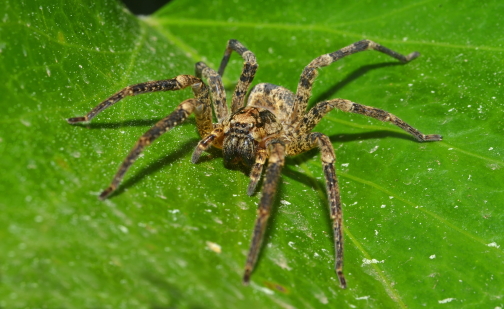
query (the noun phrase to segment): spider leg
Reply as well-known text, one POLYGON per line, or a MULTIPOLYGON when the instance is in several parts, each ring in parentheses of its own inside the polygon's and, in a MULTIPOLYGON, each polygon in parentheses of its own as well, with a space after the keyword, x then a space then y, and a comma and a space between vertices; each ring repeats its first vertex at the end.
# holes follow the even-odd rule
POLYGON ((258 208, 256 221, 251 244, 246 263, 243 279, 243 283, 247 285, 257 260, 261 247, 267 222, 270 215, 271 209, 276 191, 276 189, 284 162, 285 158, 285 147, 281 141, 272 141, 268 146, 269 153, 268 166, 266 172, 266 177, 264 183, 262 194, 258 208))
POLYGON ((212 132, 201 140, 200 141, 196 147, 192 155, 191 162, 195 164, 199 159, 203 151, 206 151, 209 147, 213 145, 218 148, 222 148, 222 138, 224 133, 221 125, 217 124, 212 132))
POLYGON ((289 145, 288 151, 288 155, 295 155, 309 150, 315 147, 320 148, 323 169, 326 182, 326 190, 328 195, 330 212, 330 216, 333 222, 333 233, 335 249, 335 270, 342 288, 346 288, 346 282, 343 271, 343 229, 342 210, 340 192, 334 166, 334 163, 336 159, 334 150, 328 136, 320 133, 312 133, 300 136, 297 142, 289 145))
POLYGON ((232 97, 232 102, 231 111, 234 113, 240 108, 244 106, 244 101, 248 88, 252 81, 255 75, 258 66, 255 55, 244 46, 237 40, 232 39, 229 40, 220 65, 218 72, 219 75, 222 76, 229 60, 231 54, 233 50, 237 52, 245 61, 240 77, 232 97))
POLYGON ((202 62, 198 62, 195 66, 196 76, 199 78, 203 77, 207 79, 210 90, 212 96, 212 100, 214 105, 215 112, 217 116, 218 123, 221 123, 223 120, 228 118, 228 109, 226 103, 226 95, 224 87, 222 81, 221 77, 216 71, 212 69, 202 62))
POLYGON ((437 141, 442 140, 442 136, 437 134, 432 134, 426 135, 422 133, 396 116, 386 111, 376 108, 359 104, 345 99, 334 99, 317 103, 309 112, 304 115, 298 126, 300 132, 304 132, 305 133, 311 131, 323 116, 333 109, 337 108, 345 112, 348 112, 360 114, 374 118, 385 122, 389 122, 399 127, 415 137, 419 141, 437 141))
POLYGON ((198 126, 198 130, 201 136, 204 136, 210 132, 213 128, 211 116, 211 110, 209 107, 208 87, 205 86, 199 78, 189 75, 180 75, 175 78, 164 80, 146 82, 126 87, 102 102, 94 108, 84 117, 76 117, 67 119, 68 123, 72 124, 85 121, 89 121, 102 111, 116 103, 127 96, 132 96, 140 94, 161 91, 171 91, 183 89, 189 86, 193 86, 193 91, 197 99, 205 103, 206 104, 199 105, 196 111, 196 115, 198 126))
POLYGON ((267 154, 266 149, 258 149, 256 157, 255 163, 252 167, 250 174, 250 182, 247 190, 247 194, 250 196, 254 194, 256 188, 262 173, 263 167, 267 158, 267 154))
POLYGON ((182 102, 176 109, 176 110, 158 122, 150 129, 142 135, 122 163, 108 188, 101 193, 99 197, 102 200, 108 197, 118 186, 128 169, 135 161, 144 149, 152 143, 157 138, 182 122, 201 104, 197 99, 189 99, 182 102))
POLYGON ((346 56, 359 52, 372 49, 381 52, 399 60, 404 63, 406 63, 416 58, 420 55, 418 52, 413 52, 406 56, 398 53, 379 44, 369 40, 362 40, 360 41, 329 54, 325 54, 313 60, 304 68, 299 81, 296 94, 295 105, 297 108, 291 117, 291 122, 294 122, 299 116, 305 113, 310 96, 313 83, 317 75, 317 69, 323 67, 327 66, 340 59, 346 56))

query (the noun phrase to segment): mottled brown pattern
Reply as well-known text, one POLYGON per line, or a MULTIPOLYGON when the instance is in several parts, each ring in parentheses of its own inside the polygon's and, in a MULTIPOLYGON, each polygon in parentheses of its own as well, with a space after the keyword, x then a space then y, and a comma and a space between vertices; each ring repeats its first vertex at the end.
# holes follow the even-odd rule
MULTIPOLYGON (((202 62, 198 62, 195 66, 195 73, 198 78, 204 77, 207 80, 211 90, 211 94, 217 118, 218 123, 220 123, 224 120, 228 118, 228 111, 226 101, 226 95, 224 87, 221 76, 214 70, 202 62)), ((206 106, 210 106, 209 104, 206 106)))
POLYGON ((344 57, 355 53, 367 50, 375 50, 386 54, 397 59, 402 62, 406 63, 418 57, 420 53, 416 52, 413 52, 406 56, 405 56, 369 40, 362 40, 332 53, 327 54, 317 57, 308 64, 303 71, 298 86, 296 94, 296 101, 297 111, 291 119, 291 122, 296 122, 298 115, 302 115, 305 113, 309 99, 311 95, 311 89, 314 81, 317 75, 317 69, 323 67, 327 66, 344 57))
POLYGON ((265 83, 259 84, 251 90, 246 106, 244 106, 246 93, 255 75, 257 64, 254 54, 236 40, 229 40, 218 73, 202 62, 196 64, 196 76, 180 75, 171 79, 143 83, 126 87, 98 105, 85 116, 67 119, 70 124, 90 120, 102 111, 127 96, 158 91, 178 90, 191 86, 196 98, 183 101, 177 109, 142 135, 121 165, 109 187, 101 193, 100 198, 105 199, 117 188, 128 169, 144 149, 158 137, 183 121, 194 111, 198 131, 202 139, 197 145, 192 156, 192 162, 196 163, 203 152, 212 146, 223 150, 224 163, 240 161, 251 167, 249 185, 246 193, 253 195, 258 184, 265 164, 267 163, 264 182, 251 243, 245 266, 243 283, 247 284, 253 271, 260 251, 284 162, 286 156, 293 156, 317 147, 320 151, 333 229, 335 256, 335 269, 341 288, 346 288, 346 281, 343 271, 343 223, 340 191, 334 166, 336 158, 334 150, 329 138, 324 134, 311 131, 326 113, 335 108, 347 112, 357 113, 396 125, 412 135, 419 141, 440 141, 441 135, 425 135, 395 116, 380 109, 359 104, 343 99, 333 99, 320 102, 307 112, 307 104, 310 97, 313 83, 317 75, 317 69, 328 65, 348 55, 370 49, 379 51, 406 63, 419 56, 417 52, 404 56, 369 40, 363 40, 334 52, 316 58, 306 66, 301 75, 296 94, 280 86, 265 83), (225 95, 221 77, 233 51, 237 52, 244 60, 243 70, 233 94, 231 108, 227 108, 225 95), (217 123, 212 123, 212 107, 217 119, 217 123), (201 78, 208 80, 209 87, 204 84, 201 78))
POLYGON ((223 76, 224 72, 229 60, 232 51, 237 52, 244 60, 244 64, 241 75, 233 93, 232 99, 231 112, 236 112, 240 108, 244 106, 245 96, 257 70, 258 66, 255 55, 244 46, 238 40, 230 39, 228 43, 218 71, 219 76, 223 76))

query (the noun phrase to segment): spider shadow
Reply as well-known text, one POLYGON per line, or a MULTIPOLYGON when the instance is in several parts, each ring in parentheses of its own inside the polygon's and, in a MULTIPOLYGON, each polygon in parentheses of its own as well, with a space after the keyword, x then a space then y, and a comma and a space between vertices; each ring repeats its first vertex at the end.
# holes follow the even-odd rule
MULTIPOLYGON (((321 151, 317 148, 314 148, 308 151, 292 157, 286 157, 285 166, 281 173, 311 188, 316 189, 319 187, 325 187, 325 182, 318 180, 319 184, 315 185, 313 178, 302 173, 295 171, 288 167, 301 164, 314 159, 315 155, 321 151)), ((382 139, 386 137, 398 138, 413 141, 417 140, 406 134, 399 132, 384 130, 377 130, 364 133, 340 134, 328 136, 332 143, 342 143, 354 141, 360 141, 370 139, 382 139)), ((336 150, 336 165, 338 161, 338 155, 336 150)), ((320 171, 321 175, 323 174, 322 168, 320 171)))
MULTIPOLYGON (((134 185, 145 177, 157 172, 165 166, 186 156, 189 152, 193 151, 199 140, 199 139, 192 138, 184 143, 181 147, 167 155, 156 160, 156 163, 150 165, 142 169, 125 181, 121 183, 117 189, 113 191, 109 198, 122 194, 125 190, 134 185)), ((79 123, 73 125, 75 126, 90 129, 117 129, 125 127, 152 127, 163 118, 153 118, 149 119, 144 119, 138 120, 134 119, 115 122, 93 123, 79 123)), ((194 125, 195 121, 193 119, 189 119, 177 126, 177 128, 189 125, 194 125)), ((133 147, 133 143, 130 145, 133 147)))
POLYGON ((117 129, 125 127, 141 127, 152 126, 163 118, 150 118, 152 119, 148 119, 134 120, 136 119, 113 122, 107 122, 79 123, 73 124, 73 126, 86 128, 89 129, 117 129))
POLYGON ((185 157, 191 152, 193 151, 199 140, 195 138, 192 138, 182 144, 180 147, 168 154, 158 158, 155 162, 145 167, 138 171, 132 176, 123 182, 108 198, 111 198, 122 193, 129 188, 133 186, 140 181, 146 177, 160 170, 171 163, 180 160, 185 157))
MULTIPOLYGON (((387 62, 383 63, 372 64, 363 66, 355 70, 342 80, 312 99, 311 101, 316 103, 330 99, 334 94, 344 87, 365 74, 370 71, 381 68, 395 66, 403 65, 406 63, 394 62, 387 62)), ((413 136, 404 133, 386 130, 375 130, 363 133, 341 134, 337 134, 329 136, 332 143, 339 143, 370 139, 380 139, 386 137, 400 138, 401 139, 417 141, 413 136)), ((319 150, 315 148, 302 154, 298 155, 293 158, 286 158, 286 165, 305 162, 312 159, 319 150)), ((311 186, 313 185, 313 181, 307 177, 299 177, 299 174, 296 178, 306 185, 311 186), (304 180, 299 180, 304 178, 304 180)), ((288 173, 292 172, 297 173, 290 169, 288 173)))
POLYGON ((313 102, 319 102, 330 99, 333 95, 341 89, 355 80, 359 78, 368 72, 372 70, 378 69, 386 67, 397 66, 403 65, 406 63, 394 62, 387 62, 375 64, 365 65, 355 70, 344 78, 344 79, 334 85, 322 93, 315 97, 310 100, 313 102))
POLYGON ((149 271, 142 271, 141 276, 144 280, 148 282, 170 297, 171 301, 169 305, 159 305, 154 303, 154 300, 151 301, 150 309, 171 309, 180 308, 183 303, 188 307, 183 308, 196 309, 200 309, 207 308, 202 305, 198 304, 196 299, 189 300, 185 300, 186 292, 180 289, 174 284, 170 282, 165 278, 158 275, 149 271), (189 305, 185 304, 187 301, 189 305))
MULTIPOLYGON (((316 154, 320 152, 318 148, 313 148, 313 149, 293 157, 287 157, 282 173, 283 175, 312 189, 318 191, 322 191, 323 195, 319 199, 320 205, 325 205, 320 209, 324 212, 326 219, 328 235, 332 235, 332 222, 330 218, 330 214, 327 210, 328 199, 324 179, 318 180, 292 168, 291 166, 299 165, 315 158, 316 154)), ((332 143, 340 143, 370 139, 378 139, 386 137, 390 137, 416 141, 414 138, 404 133, 384 130, 379 130, 362 133, 348 134, 340 134, 328 136, 332 143)), ((323 169, 321 168, 319 172, 315 171, 318 175, 323 176, 323 169)), ((338 156, 336 151, 336 164, 338 161, 338 156)), ((335 166, 336 170, 336 175, 338 175, 337 166, 335 166)), ((278 205, 278 201, 276 201, 274 205, 278 205)), ((277 209, 277 207, 273 207, 273 209, 277 209)))
MULTIPOLYGON (((259 268, 262 260, 262 257, 268 250, 267 246, 270 242, 273 234, 279 230, 276 224, 276 219, 279 209, 280 202, 282 197, 281 194, 275 194, 274 199, 271 205, 269 217, 263 237, 263 241, 262 241, 254 268, 251 275, 253 281, 253 275, 255 271, 259 268)), ((278 180, 276 192, 281 192, 283 187, 283 179, 282 175, 284 174, 285 166, 278 180)), ((262 192, 262 185, 264 177, 260 177, 261 179, 257 186, 256 190, 252 196, 258 195, 258 192, 262 192)), ((253 228, 255 229, 255 220, 253 228)), ((264 176, 264 171, 262 175, 264 176)))
MULTIPOLYGON (((357 133, 348 133, 336 134, 329 136, 329 138, 332 144, 337 143, 345 143, 355 141, 359 141, 373 139, 382 139, 390 137, 393 138, 402 139, 410 141, 418 142, 415 138, 405 133, 393 131, 385 130, 374 130, 369 132, 357 133)), ((313 160, 313 157, 320 151, 317 147, 310 150, 295 156, 286 158, 286 166, 295 164, 304 163, 309 160, 313 160)), ((336 153, 336 164, 338 160, 337 150, 336 153)))

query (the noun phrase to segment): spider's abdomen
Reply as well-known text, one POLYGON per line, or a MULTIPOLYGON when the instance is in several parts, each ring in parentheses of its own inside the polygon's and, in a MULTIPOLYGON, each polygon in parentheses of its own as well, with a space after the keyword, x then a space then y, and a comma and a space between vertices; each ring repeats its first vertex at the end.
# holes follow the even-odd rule
POLYGON ((280 132, 282 128, 276 119, 275 115, 267 109, 247 106, 240 109, 232 115, 229 120, 225 125, 223 147, 224 160, 226 165, 237 160, 241 160, 245 165, 250 166, 254 164, 257 151, 260 149, 265 149, 265 143, 269 138, 276 137, 280 132))
POLYGON ((283 87, 267 83, 262 83, 255 86, 251 91, 246 105, 268 109, 270 111, 275 115, 278 122, 285 124, 295 117, 294 113, 295 109, 294 110, 295 95, 289 90, 283 87))

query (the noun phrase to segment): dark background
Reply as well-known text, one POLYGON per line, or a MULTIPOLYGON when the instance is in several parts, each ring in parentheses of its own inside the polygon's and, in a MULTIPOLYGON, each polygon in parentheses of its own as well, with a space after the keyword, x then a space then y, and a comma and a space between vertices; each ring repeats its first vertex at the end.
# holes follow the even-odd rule
POLYGON ((149 15, 151 14, 160 8, 167 3, 171 1, 172 0, 145 0, 141 1, 135 0, 123 0, 123 2, 126 6, 133 14, 138 15, 149 15))

